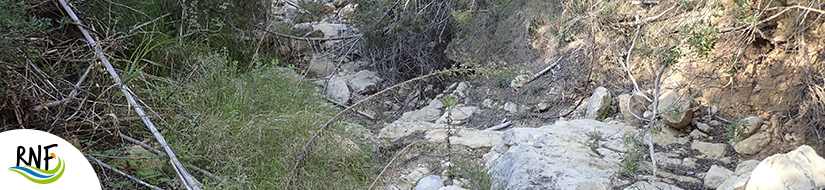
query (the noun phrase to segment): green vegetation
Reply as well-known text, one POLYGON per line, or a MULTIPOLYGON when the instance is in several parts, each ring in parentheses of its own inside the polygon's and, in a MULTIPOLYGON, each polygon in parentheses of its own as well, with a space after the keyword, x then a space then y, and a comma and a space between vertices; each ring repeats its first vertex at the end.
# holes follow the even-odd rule
POLYGON ((644 158, 644 153, 642 145, 641 147, 641 142, 636 139, 637 134, 645 134, 643 133, 635 133, 633 134, 622 137, 624 144, 628 147, 624 153, 622 154, 622 158, 620 162, 620 166, 622 167, 622 175, 630 177, 635 177, 636 173, 641 167, 641 163, 644 158))
POLYGON ((483 163, 476 163, 462 159, 456 159, 456 168, 458 168, 456 172, 453 172, 456 176, 467 179, 466 184, 462 187, 469 189, 505 189, 502 187, 494 187, 493 185, 496 179, 488 171, 485 167, 483 163))
MULTIPOLYGON (((173 99, 185 111, 192 113, 178 116, 165 135, 187 161, 217 168, 219 173, 227 175, 230 183, 220 184, 215 187, 228 188, 249 188, 272 189, 283 188, 282 183, 290 173, 301 146, 315 130, 334 114, 332 106, 322 100, 309 84, 297 82, 297 77, 291 77, 287 71, 273 67, 278 62, 270 61, 268 65, 257 61, 251 65, 262 65, 247 72, 237 72, 225 52, 201 57, 203 69, 195 74, 193 80, 185 82, 191 86, 185 89, 180 97, 173 99)), ((334 187, 349 189, 359 189, 365 187, 372 179, 377 170, 374 157, 363 144, 351 138, 358 129, 351 126, 335 125, 329 129, 337 138, 324 138, 317 144, 312 157, 307 162, 301 175, 301 184, 296 185, 301 189, 320 189, 334 187)))
MULTIPOLYGON (((88 1, 77 5, 78 10, 87 13, 84 18, 95 27, 101 43, 107 43, 108 51, 125 84, 130 86, 138 97, 156 110, 159 117, 153 120, 182 162, 203 168, 222 177, 224 181, 216 181, 190 169, 207 189, 364 189, 372 181, 379 170, 374 150, 359 139, 369 132, 359 126, 341 123, 333 124, 328 130, 328 136, 317 141, 297 178, 302 179, 287 186, 286 179, 290 175, 301 147, 318 128, 337 111, 321 98, 317 87, 299 79, 290 69, 280 68, 295 63, 283 62, 277 55, 276 47, 260 47, 258 41, 248 37, 255 34, 249 25, 266 16, 270 1, 187 1, 183 4, 173 1, 88 1)), ((138 155, 141 160, 122 159, 123 148, 118 146, 99 146, 106 143, 81 139, 84 145, 91 147, 91 153, 113 166, 129 166, 122 169, 146 181, 164 188, 175 187, 176 173, 167 164, 145 168, 144 155, 138 155)), ((25 12, 27 5, 22 1, 13 3, 3 0, 0 4, 0 13, 21 16, 0 18, 0 24, 13 27, 0 27, 5 32, 17 34, 36 33, 53 23, 69 23, 31 16, 25 12)), ((152 139, 151 135, 139 122, 123 124, 121 131, 139 139, 152 139)), ((84 66, 55 66, 48 67, 56 73, 82 73, 84 66)), ((111 188, 141 188, 137 183, 126 181, 115 181, 106 185, 111 188)), ((125 101, 117 91, 110 93, 91 91, 112 102, 125 101)), ((3 36, 0 46, 20 46, 20 36, 3 36)), ((3 55, 19 54, 15 48, 3 48, 3 55)), ((118 115, 127 115, 131 110, 118 108, 114 111, 118 115)), ((100 84, 112 84, 109 80, 100 84)))
POLYGON ((684 42, 689 48, 695 52, 698 57, 706 58, 710 57, 710 53, 714 50, 716 43, 719 39, 719 33, 715 26, 711 24, 700 20, 696 22, 682 26, 681 35, 686 37, 684 42))
POLYGON ((742 140, 746 137, 747 137, 747 129, 748 121, 744 119, 740 119, 727 125, 724 127, 725 131, 726 132, 722 135, 726 138, 731 139, 728 141, 733 142, 738 142, 742 140))
POLYGON ((601 141, 603 140, 602 133, 599 131, 597 131, 593 130, 595 131, 590 131, 586 133, 588 140, 585 144, 594 151, 600 147, 601 145, 601 141))

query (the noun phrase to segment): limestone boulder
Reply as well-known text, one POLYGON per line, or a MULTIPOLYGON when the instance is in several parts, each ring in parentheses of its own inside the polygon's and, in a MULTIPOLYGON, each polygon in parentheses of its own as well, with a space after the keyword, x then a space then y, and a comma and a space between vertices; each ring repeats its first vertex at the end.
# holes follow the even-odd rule
POLYGON ((437 120, 441 115, 441 110, 444 106, 442 102, 434 99, 430 101, 428 105, 420 109, 403 113, 399 120, 410 121, 425 121, 429 122, 437 120))
POLYGON ((733 176, 728 178, 717 187, 717 190, 744 190, 745 185, 753 169, 758 165, 759 161, 755 160, 748 160, 744 161, 737 165, 736 169, 733 176))
POLYGON ((771 140, 771 135, 766 132, 760 132, 739 142, 734 145, 734 149, 738 154, 743 155, 752 155, 757 153, 761 151, 771 140))
POLYGON ((351 94, 347 85, 344 79, 340 77, 333 77, 328 80, 327 84, 326 91, 325 91, 328 96, 334 100, 342 104, 346 104, 349 102, 351 94))
POLYGON ((642 95, 638 93, 634 93, 634 95, 626 94, 619 95, 618 97, 620 112, 622 115, 626 124, 633 126, 641 126, 641 123, 637 117, 641 118, 644 117, 645 105, 648 105, 650 103, 642 95))
MULTIPOLYGON (((421 121, 410 121, 398 120, 379 130, 378 139, 382 146, 389 146, 398 140, 413 135, 420 135, 429 142, 442 143, 446 142, 447 132, 447 126, 442 124, 437 124, 421 121)), ((452 127, 450 139, 451 144, 458 146, 465 146, 471 148, 486 148, 491 147, 497 144, 501 138, 503 132, 493 131, 486 131, 475 129, 456 127, 452 127)))
POLYGON ((473 106, 457 106, 445 112, 441 117, 436 120, 436 124, 446 124, 449 117, 450 124, 454 125, 458 125, 462 124, 475 113, 480 111, 479 107, 473 106))
POLYGON ((734 175, 734 172, 724 167, 719 166, 715 165, 712 165, 705 175, 704 180, 704 186, 709 189, 715 189, 719 187, 723 182, 729 178, 734 175))
POLYGON ((492 185, 506 189, 612 189, 612 180, 621 170, 619 163, 621 159, 621 154, 626 148, 619 138, 604 138, 598 141, 599 147, 609 147, 592 149, 583 142, 589 142, 588 133, 596 133, 606 135, 624 136, 635 127, 608 124, 594 120, 587 119, 583 120, 559 121, 553 124, 536 128, 516 128, 505 131, 500 140, 484 158, 489 158, 487 164, 491 169, 493 177, 499 179, 492 185))
POLYGON ((677 129, 682 129, 686 127, 691 121, 693 116, 693 112, 690 108, 691 103, 689 99, 680 95, 676 92, 672 91, 665 91, 659 98, 659 103, 657 108, 661 119, 664 123, 668 125, 677 129))
MULTIPOLYGON (((310 64, 309 68, 309 72, 318 77, 325 77, 330 75, 335 69, 335 65, 332 60, 332 55, 322 54, 313 54, 309 60, 310 64)), ((293 50, 305 49, 305 47, 292 47, 293 50)))
POLYGON ((611 100, 612 96, 608 89, 602 86, 598 86, 595 90, 589 99, 586 111, 587 115, 586 116, 587 119, 602 119, 608 116, 610 107, 612 102, 611 100))
POLYGON ((750 116, 743 119, 746 123, 745 125, 746 129, 747 136, 753 135, 754 134, 759 130, 763 120, 759 117, 755 116, 750 116))
POLYGON ((346 81, 348 85, 354 92, 362 94, 370 94, 375 93, 377 84, 383 81, 374 71, 363 70, 353 74, 345 76, 346 81))
POLYGON ((720 143, 713 143, 705 142, 697 140, 694 140, 691 144, 691 148, 698 151, 703 154, 714 158, 720 158, 725 156, 726 152, 726 144, 720 143))
POLYGON ((825 188, 825 160, 821 157, 810 147, 806 145, 802 145, 796 149, 785 154, 775 154, 761 161, 752 172, 748 181, 745 189, 750 190, 764 189, 779 190, 802 189, 818 189, 825 188))
POLYGON ((438 189, 443 187, 443 183, 441 177, 437 175, 431 175, 420 179, 416 185, 413 189, 414 190, 438 190, 438 189))

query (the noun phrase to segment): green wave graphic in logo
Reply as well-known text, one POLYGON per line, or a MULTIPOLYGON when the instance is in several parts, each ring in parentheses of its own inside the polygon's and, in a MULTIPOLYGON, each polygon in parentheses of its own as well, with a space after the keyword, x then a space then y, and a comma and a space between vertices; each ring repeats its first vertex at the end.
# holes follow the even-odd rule
POLYGON ((40 184, 49 184, 54 182, 58 180, 63 174, 65 170, 65 165, 61 159, 52 154, 52 158, 53 157, 57 158, 58 162, 56 167, 50 170, 44 170, 34 167, 30 165, 27 165, 23 167, 12 167, 8 170, 16 172, 33 182, 40 184), (42 175, 46 173, 48 175, 42 175))

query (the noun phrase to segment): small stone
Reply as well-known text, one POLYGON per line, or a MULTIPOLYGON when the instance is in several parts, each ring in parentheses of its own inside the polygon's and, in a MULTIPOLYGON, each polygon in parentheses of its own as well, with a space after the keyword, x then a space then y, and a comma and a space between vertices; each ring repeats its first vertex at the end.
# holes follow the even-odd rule
POLYGON ((510 87, 515 88, 520 88, 523 84, 525 82, 531 78, 531 75, 525 74, 521 74, 523 75, 516 76, 510 83, 510 87))
POLYGON ((701 131, 697 129, 693 130, 689 135, 691 138, 695 139, 699 139, 708 137, 708 135, 701 131))
POLYGON ((789 142, 794 140, 793 136, 789 133, 787 133, 783 136, 783 140, 788 141, 789 141, 789 142))
POLYGON ((365 70, 363 70, 356 73, 349 75, 345 76, 347 83, 352 89, 355 92, 362 94, 371 94, 375 92, 377 83, 383 82, 383 79, 379 78, 376 72, 365 70))
POLYGON ((419 180, 417 184, 413 190, 438 190, 438 189, 443 187, 443 182, 441 177, 437 175, 430 175, 419 180))
POLYGON ((693 112, 690 107, 691 103, 689 99, 685 98, 673 91, 665 91, 659 98, 659 104, 657 108, 660 114, 659 116, 665 124, 666 124, 677 129, 682 129, 686 127, 690 122, 693 116, 693 112))
POLYGON ((734 175, 738 176, 742 176, 744 175, 749 176, 749 173, 753 171, 754 168, 758 165, 760 161, 756 160, 746 160, 748 161, 744 161, 738 164, 735 170, 734 175))
POLYGON ((436 124, 444 124, 447 122, 447 118, 449 115, 451 122, 450 124, 457 125, 463 124, 462 123, 476 112, 478 111, 478 107, 472 106, 457 106, 444 113, 440 118, 436 120, 436 124))
POLYGON ((741 155, 752 155, 757 153, 763 149, 771 140, 770 135, 766 132, 758 133, 739 142, 734 145, 734 150, 741 155))
POLYGON ((666 146, 677 143, 677 138, 674 136, 679 133, 678 132, 672 129, 673 128, 663 127, 661 132, 653 136, 653 142, 661 146, 666 146))
POLYGON ((494 104, 494 101, 490 99, 484 99, 482 102, 482 104, 483 108, 487 108, 488 109, 493 108, 494 104))
POLYGON ((587 115, 586 118, 591 119, 602 119, 607 117, 609 112, 612 97, 610 92, 604 86, 598 86, 595 90, 588 102, 586 111, 587 115))
POLYGON ((727 179, 718 186, 716 190, 744 190, 744 188, 746 184, 749 177, 750 176, 734 176, 727 179))
POLYGON ((514 103, 510 102, 506 102, 504 106, 504 110, 510 112, 508 113, 514 114, 518 113, 518 105, 514 103))
POLYGON ((459 82, 456 88, 453 92, 453 95, 455 95, 459 97, 466 97, 465 91, 469 88, 469 86, 467 82, 461 82, 460 84, 459 82))
POLYGON ((618 96, 619 102, 619 107, 622 114, 626 123, 631 126, 641 126, 641 123, 637 117, 645 117, 643 116, 645 109, 645 105, 649 104, 647 100, 639 93, 635 93, 634 96, 627 94, 623 94, 618 96))
POLYGON ((726 152, 726 145, 722 143, 711 143, 694 140, 691 144, 691 148, 696 150, 703 154, 713 157, 718 158, 724 157, 724 156, 726 152))
POLYGON ((291 29, 293 34, 300 36, 304 36, 314 30, 311 23, 305 22, 307 23, 301 23, 294 25, 293 26, 291 29))
POLYGON ((549 110, 551 108, 550 104, 546 103, 542 103, 544 102, 537 104, 536 107, 539 112, 543 112, 549 110))
POLYGON ((733 176, 733 172, 729 170, 726 168, 715 165, 714 166, 713 164, 704 177, 704 186, 709 189, 715 189, 721 185, 724 181, 732 176, 733 176))
POLYGON ((696 163, 697 159, 695 158, 691 158, 687 157, 689 158, 684 158, 682 161, 682 165, 687 168, 691 168, 691 169, 696 167, 696 163))
POLYGON ((344 79, 340 77, 333 77, 329 79, 326 89, 326 94, 330 96, 331 98, 339 103, 344 105, 348 104, 350 97, 351 94, 344 79))
POLYGON ((746 131, 748 136, 752 135, 756 133, 760 127, 762 123, 762 119, 756 116, 750 116, 743 119, 745 121, 747 121, 746 127, 747 127, 746 131))
POLYGON ((646 119, 650 119, 652 117, 653 113, 652 111, 646 111, 643 113, 643 117, 646 119))
MULTIPOLYGON (((335 67, 335 65, 331 60, 328 55, 315 54, 311 56, 310 62, 310 66, 309 71, 316 76, 321 77, 325 77, 329 75, 334 71, 335 67)), ((297 48, 293 48, 294 51, 297 48)))
POLYGON ((713 127, 718 127, 723 126, 722 122, 715 120, 710 120, 712 121, 708 122, 709 125, 713 127))
POLYGON ((707 124, 699 122, 697 122, 696 125, 697 128, 701 131, 705 133, 710 134, 713 132, 713 128, 712 128, 707 124))

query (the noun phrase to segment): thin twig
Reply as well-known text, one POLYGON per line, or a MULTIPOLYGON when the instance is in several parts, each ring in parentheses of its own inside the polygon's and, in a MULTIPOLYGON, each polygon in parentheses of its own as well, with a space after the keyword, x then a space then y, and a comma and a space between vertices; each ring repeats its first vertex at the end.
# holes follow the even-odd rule
POLYGON ((71 101, 77 94, 77 90, 80 88, 80 84, 82 84, 85 80, 95 64, 90 64, 85 71, 78 81, 73 87, 72 91, 71 91, 69 96, 61 100, 51 102, 43 104, 37 106, 32 109, 34 111, 40 111, 46 108, 46 109, 52 107, 59 106, 71 101))
POLYGON ((145 26, 155 22, 162 18, 166 17, 171 15, 171 13, 166 13, 168 14, 165 14, 152 20, 145 23, 143 23, 139 25, 137 25, 131 29, 130 29, 129 33, 131 33, 138 29, 139 29, 145 26))
POLYGON ((404 148, 398 152, 396 154, 390 161, 382 170, 374 180, 368 189, 369 190, 373 189, 373 188, 377 182, 390 166, 395 162, 398 157, 404 153, 411 147, 414 145, 417 145, 424 141, 418 141, 409 144, 404 148))
POLYGON ((341 40, 360 37, 362 36, 361 34, 348 36, 343 36, 326 38, 308 37, 302 37, 294 36, 277 32, 268 30, 264 28, 257 25, 251 24, 248 25, 255 27, 268 33, 269 33, 284 37, 298 40, 317 41, 318 41, 341 40))
POLYGON ((301 7, 295 3, 290 0, 282 0, 291 6, 295 7, 296 8, 303 13, 310 13, 309 11, 301 7))
POLYGON ((529 79, 516 85, 517 88, 527 84, 535 80, 543 75, 557 65, 564 56, 561 56, 552 64, 548 66, 544 69, 539 72, 529 79))
POLYGON ((118 173, 132 180, 149 188, 157 190, 163 190, 163 189, 145 182, 138 178, 128 174, 104 163, 93 156, 89 154, 84 154, 87 158, 94 161, 99 165, 107 169, 109 169, 118 173))
POLYGON ((181 175, 183 185, 189 189, 197 190, 201 189, 191 175, 187 172, 185 168, 180 162, 177 157, 168 145, 164 137, 160 133, 149 118, 147 117, 142 108, 138 106, 134 98, 131 94, 128 86, 123 84, 118 74, 116 73, 114 68, 109 61, 107 56, 103 53, 102 48, 97 44, 95 40, 82 25, 80 20, 65 0, 58 0, 64 9, 74 21, 76 23, 78 23, 78 29, 80 30, 90 47, 94 49, 95 53, 107 70, 115 82, 120 88, 130 105, 141 118, 145 125, 147 126, 158 142, 164 149, 172 164, 174 169, 181 175))

